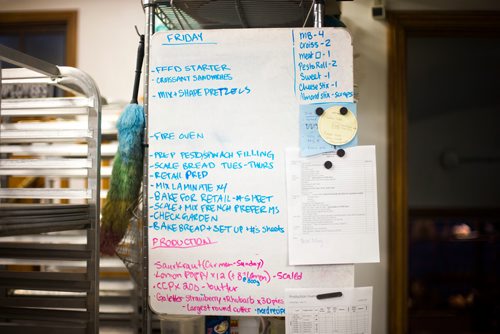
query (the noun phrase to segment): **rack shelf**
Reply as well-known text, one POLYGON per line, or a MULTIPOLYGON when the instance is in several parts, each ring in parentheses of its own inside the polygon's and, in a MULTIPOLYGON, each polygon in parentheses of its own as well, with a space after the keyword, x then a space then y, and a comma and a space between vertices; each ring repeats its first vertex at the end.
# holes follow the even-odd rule
POLYGON ((0 332, 5 333, 39 332, 83 334, 98 333, 99 319, 99 259, 100 159, 100 137, 101 99, 96 85, 89 76, 75 68, 56 66, 0 45, 0 61, 6 61, 24 68, 1 69, 1 85, 18 84, 44 84, 60 88, 67 92, 68 97, 57 98, 53 97, 30 99, 9 99, 0 101, 0 315, 0 332), (69 187, 55 181, 57 177, 75 181, 79 185, 69 187))

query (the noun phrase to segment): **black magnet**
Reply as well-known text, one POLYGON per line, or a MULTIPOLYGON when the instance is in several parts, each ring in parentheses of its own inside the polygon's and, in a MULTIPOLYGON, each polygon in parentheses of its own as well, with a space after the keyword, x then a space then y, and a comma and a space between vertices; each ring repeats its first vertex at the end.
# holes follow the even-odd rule
POLYGON ((322 300, 320 299, 324 299, 333 298, 342 297, 342 292, 331 292, 333 293, 329 293, 321 294, 317 295, 317 299, 322 300))
POLYGON ((324 113, 324 109, 320 107, 319 106, 316 110, 316 114, 319 116, 320 116, 324 113))
POLYGON ((345 107, 341 107, 340 109, 340 113, 343 115, 346 115, 348 111, 349 110, 345 107))
POLYGON ((332 162, 331 161, 327 161, 324 163, 324 167, 327 169, 331 169, 333 166, 332 162))
POLYGON ((338 149, 336 152, 337 156, 342 157, 345 155, 345 150, 343 149, 338 149))

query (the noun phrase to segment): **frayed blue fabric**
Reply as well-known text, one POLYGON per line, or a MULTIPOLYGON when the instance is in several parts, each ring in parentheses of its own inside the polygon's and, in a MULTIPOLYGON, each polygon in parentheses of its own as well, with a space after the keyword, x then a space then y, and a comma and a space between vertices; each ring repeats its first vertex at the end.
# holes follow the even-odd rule
POLYGON ((143 149, 142 145, 144 130, 145 119, 143 106, 136 104, 129 104, 122 113, 117 121, 118 139, 119 143, 118 150, 124 163, 128 163, 132 160, 142 159, 143 155, 143 149))

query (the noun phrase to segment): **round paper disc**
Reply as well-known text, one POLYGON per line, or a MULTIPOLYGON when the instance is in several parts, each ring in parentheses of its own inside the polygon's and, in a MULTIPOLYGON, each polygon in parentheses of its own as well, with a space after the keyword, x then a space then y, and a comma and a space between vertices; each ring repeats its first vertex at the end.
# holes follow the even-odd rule
POLYGON ((319 117, 318 124, 318 131, 323 140, 332 145, 343 145, 351 141, 356 134, 358 126, 356 118, 352 112, 347 109, 347 113, 343 116, 340 111, 341 106, 334 106, 329 108, 319 117))

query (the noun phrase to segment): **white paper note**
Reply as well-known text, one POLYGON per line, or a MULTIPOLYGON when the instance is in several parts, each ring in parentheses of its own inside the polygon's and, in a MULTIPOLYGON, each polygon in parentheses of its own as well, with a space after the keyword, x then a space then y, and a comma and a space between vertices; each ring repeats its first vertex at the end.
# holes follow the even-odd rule
POLYGON ((371 334, 372 306, 372 287, 363 287, 357 288, 328 289, 324 288, 318 289, 286 289, 285 303, 287 312, 286 315, 286 334, 371 334), (335 297, 320 299, 316 296, 327 295, 332 293, 335 297))
POLYGON ((287 149, 287 184, 289 235, 289 261, 291 265, 358 263, 379 262, 376 169, 375 146, 358 146, 345 149, 345 154, 342 158, 332 152, 305 158, 300 157, 298 149, 287 149))

